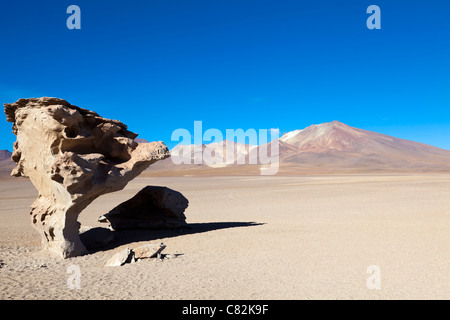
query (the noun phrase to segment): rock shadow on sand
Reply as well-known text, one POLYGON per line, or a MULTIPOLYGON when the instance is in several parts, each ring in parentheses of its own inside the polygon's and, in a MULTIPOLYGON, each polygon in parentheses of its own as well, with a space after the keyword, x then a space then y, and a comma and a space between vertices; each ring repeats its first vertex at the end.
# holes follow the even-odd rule
POLYGON ((249 227, 264 225, 266 223, 248 222, 209 222, 205 223, 190 223, 187 228, 171 229, 130 229, 126 230, 110 231, 114 238, 106 245, 96 245, 89 248, 87 242, 100 244, 105 237, 105 230, 110 230, 102 227, 92 228, 81 235, 81 239, 85 244, 91 254, 96 252, 110 250, 123 245, 144 241, 150 241, 181 236, 185 235, 189 235, 230 228, 249 227))

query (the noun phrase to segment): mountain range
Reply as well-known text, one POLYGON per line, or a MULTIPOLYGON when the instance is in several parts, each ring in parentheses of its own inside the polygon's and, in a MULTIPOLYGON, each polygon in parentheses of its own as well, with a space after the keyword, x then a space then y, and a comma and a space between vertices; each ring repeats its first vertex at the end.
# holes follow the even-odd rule
MULTIPOLYGON (((270 151, 272 143, 279 142, 279 169, 278 174, 329 174, 352 173, 413 173, 436 172, 450 172, 450 151, 425 144, 352 127, 338 121, 315 125, 285 133, 279 139, 264 146, 270 151)), ((171 150, 172 157, 152 164, 144 173, 150 175, 247 175, 260 174, 261 163, 257 159, 262 146, 243 144, 225 140, 208 144, 194 145, 178 145, 171 150), (227 150, 234 150, 232 157, 227 157, 227 150)), ((9 174, 14 165, 9 160, 12 153, 6 150, 0 150, 0 175, 9 174)), ((149 143, 144 139, 136 138, 137 143, 149 143)))
MULTIPOLYGON (((280 165, 279 174, 359 173, 394 172, 450 172, 450 151, 425 144, 352 127, 338 121, 333 121, 285 133, 278 139, 280 165)), ((186 174, 257 174, 261 164, 249 164, 251 159, 258 153, 261 146, 242 144, 226 141, 204 145, 177 146, 171 150, 172 158, 167 159, 156 163, 149 168, 149 172, 158 173, 175 174, 182 171, 186 174), (221 164, 209 165, 201 160, 202 152, 209 149, 213 150, 220 156, 226 153, 226 147, 229 143, 235 150, 235 156, 233 161, 225 161, 221 164), (176 165, 173 158, 177 161, 182 149, 188 151, 189 164, 176 165)), ((271 141, 266 147, 270 150, 271 141)))

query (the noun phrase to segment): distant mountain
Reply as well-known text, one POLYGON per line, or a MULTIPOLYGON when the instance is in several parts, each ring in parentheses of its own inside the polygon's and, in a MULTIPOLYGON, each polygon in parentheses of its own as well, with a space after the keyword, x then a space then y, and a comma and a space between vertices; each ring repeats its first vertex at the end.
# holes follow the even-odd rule
POLYGON ((285 166, 293 167, 298 166, 321 167, 325 169, 362 169, 371 171, 382 170, 397 170, 401 171, 408 170, 412 171, 417 170, 431 171, 436 170, 450 170, 450 151, 417 142, 401 139, 365 130, 352 127, 337 121, 310 126, 302 130, 297 130, 284 134, 279 141, 295 148, 285 152, 280 151, 281 162, 285 166))
POLYGON ((10 160, 11 158, 12 153, 10 151, 6 150, 0 150, 0 161, 6 160, 10 160))
POLYGON ((186 159, 190 159, 186 162, 193 164, 203 164, 212 167, 223 167, 235 164, 244 164, 249 163, 249 156, 252 150, 256 149, 257 146, 233 142, 225 140, 220 142, 198 145, 178 145, 173 149, 171 151, 171 161, 175 163, 180 163, 186 159), (228 157, 228 150, 232 151, 228 157), (187 152, 187 157, 185 157, 185 152, 187 152))
POLYGON ((138 143, 149 143, 149 141, 145 139, 139 138, 135 138, 134 141, 138 143))
POLYGON ((0 179, 10 178, 10 174, 11 170, 15 167, 15 163, 11 162, 11 157, 12 153, 7 150, 0 150, 0 179))
POLYGON ((232 166, 243 164, 244 165, 250 163, 250 157, 253 155, 252 150, 257 152, 258 146, 232 142, 224 141, 207 144, 193 145, 176 145, 170 152, 172 157, 155 163, 149 167, 148 171, 155 172, 167 172, 171 171, 173 172, 189 170, 195 172, 209 170, 216 170, 219 168, 228 168, 232 166), (234 150, 228 158, 227 150, 234 150))

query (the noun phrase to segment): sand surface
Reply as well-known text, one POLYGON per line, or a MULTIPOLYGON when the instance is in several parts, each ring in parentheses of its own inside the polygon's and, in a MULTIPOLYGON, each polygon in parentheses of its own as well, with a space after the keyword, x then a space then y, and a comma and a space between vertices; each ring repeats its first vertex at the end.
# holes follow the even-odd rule
POLYGON ((40 251, 40 238, 29 222, 29 207, 37 194, 31 183, 22 179, 0 181, 0 299, 450 299, 450 175, 360 175, 348 176, 270 177, 180 177, 136 178, 122 191, 100 197, 79 216, 82 226, 106 226, 96 221, 98 217, 135 194, 146 185, 167 186, 183 193, 191 201, 186 216, 193 229, 185 231, 130 231, 118 233, 115 242, 108 248, 85 256, 61 260, 47 256, 40 251), (120 267, 104 267, 105 262, 120 249, 157 241, 168 245, 164 252, 177 257, 161 261, 150 259, 120 267), (380 267, 381 289, 370 290, 366 284, 368 277, 367 268, 372 265, 380 267), (80 289, 71 289, 67 284, 71 265, 79 266, 81 273, 80 289))

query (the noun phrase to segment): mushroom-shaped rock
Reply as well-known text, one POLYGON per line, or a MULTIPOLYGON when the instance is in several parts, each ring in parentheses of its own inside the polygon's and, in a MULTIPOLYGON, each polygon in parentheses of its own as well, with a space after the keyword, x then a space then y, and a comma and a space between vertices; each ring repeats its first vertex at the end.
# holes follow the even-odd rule
POLYGON ((33 226, 41 233, 44 248, 56 253, 64 258, 83 254, 88 251, 80 240, 78 214, 100 195, 120 190, 131 180, 153 163, 170 156, 168 149, 162 141, 142 144, 135 143, 136 134, 127 130, 127 126, 119 121, 102 118, 97 113, 72 105, 63 99, 43 97, 39 98, 21 99, 11 104, 4 104, 7 121, 13 123, 13 132, 17 137, 11 159, 18 164, 11 175, 28 177, 40 194, 31 207, 31 218, 33 226))

